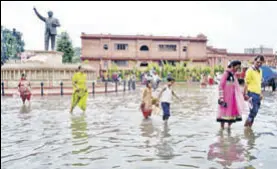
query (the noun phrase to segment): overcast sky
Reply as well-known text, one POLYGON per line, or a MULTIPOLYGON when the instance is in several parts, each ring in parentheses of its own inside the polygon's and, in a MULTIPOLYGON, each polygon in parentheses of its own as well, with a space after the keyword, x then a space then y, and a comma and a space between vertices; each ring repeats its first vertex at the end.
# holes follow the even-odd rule
POLYGON ((34 5, 43 16, 47 16, 47 11, 52 10, 54 13, 54 17, 58 18, 62 26, 58 30, 58 32, 67 31, 71 36, 74 46, 81 46, 81 41, 80 36, 82 32, 94 34, 106 33, 131 35, 142 34, 146 35, 195 36, 200 33, 205 34, 208 38, 208 44, 220 48, 226 48, 230 52, 243 52, 244 48, 253 47, 257 47, 263 45, 277 50, 277 2, 5 2, 1 1, 1 25, 11 29, 15 28, 22 32, 26 45, 26 49, 40 50, 44 48, 44 23, 37 18, 34 13, 33 9, 34 5))

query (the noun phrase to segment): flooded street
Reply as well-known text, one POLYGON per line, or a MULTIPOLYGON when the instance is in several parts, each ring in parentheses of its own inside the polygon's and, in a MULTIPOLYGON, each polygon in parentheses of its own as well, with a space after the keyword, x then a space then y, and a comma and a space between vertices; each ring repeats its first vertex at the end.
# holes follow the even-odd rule
MULTIPOLYGON (((6 169, 65 169, 74 168, 97 169, 177 169, 181 168, 220 169, 224 168, 241 169, 276 169, 277 163, 277 93, 265 92, 265 98, 252 130, 244 130, 243 121, 233 125, 231 131, 225 130, 221 131, 216 119, 218 90, 216 86, 206 88, 178 86, 175 90, 183 100, 182 102, 175 101, 172 105, 172 113, 167 126, 163 123, 161 115, 154 115, 148 120, 143 120, 142 114, 139 109, 140 99, 140 91, 103 95, 89 96, 87 113, 82 114, 81 110, 76 109, 72 115, 69 113, 70 97, 34 97, 31 108, 21 106, 20 98, 1 97, 1 168, 6 169)), ((247 114, 243 114, 244 121, 247 114)))

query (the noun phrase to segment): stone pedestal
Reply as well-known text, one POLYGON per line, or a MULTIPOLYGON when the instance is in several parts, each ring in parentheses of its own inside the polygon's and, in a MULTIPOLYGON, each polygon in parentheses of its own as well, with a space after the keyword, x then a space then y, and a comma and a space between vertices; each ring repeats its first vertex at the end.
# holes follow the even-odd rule
POLYGON ((22 59, 22 62, 25 63, 32 63, 36 62, 37 63, 50 65, 53 64, 62 64, 62 58, 63 54, 62 52, 50 51, 27 51, 22 54, 23 55, 22 58, 26 58, 27 59, 22 59))

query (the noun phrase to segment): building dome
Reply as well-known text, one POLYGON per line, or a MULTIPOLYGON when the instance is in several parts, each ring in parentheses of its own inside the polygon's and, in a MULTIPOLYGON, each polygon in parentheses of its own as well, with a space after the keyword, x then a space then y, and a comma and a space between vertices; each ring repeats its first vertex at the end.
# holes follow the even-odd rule
POLYGON ((197 38, 206 38, 204 39, 208 38, 203 34, 201 33, 197 35, 197 38))

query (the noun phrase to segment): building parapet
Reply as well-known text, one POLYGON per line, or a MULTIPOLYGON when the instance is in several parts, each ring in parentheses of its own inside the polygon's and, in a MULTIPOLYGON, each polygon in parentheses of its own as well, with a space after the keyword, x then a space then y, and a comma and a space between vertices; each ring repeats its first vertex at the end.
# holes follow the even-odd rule
POLYGON ((109 39, 126 40, 156 40, 173 41, 194 41, 205 42, 207 41, 207 37, 206 36, 201 34, 196 37, 192 37, 172 36, 154 36, 136 35, 116 35, 106 34, 108 35, 100 34, 82 34, 81 37, 81 39, 109 39))

